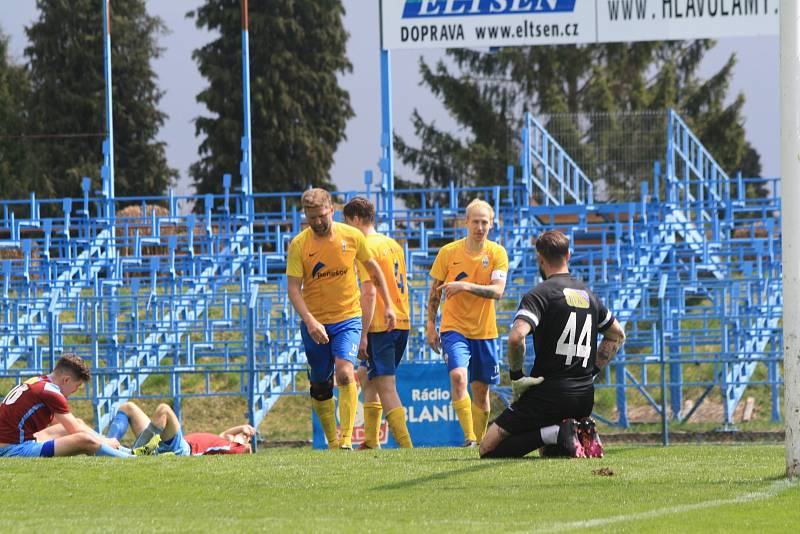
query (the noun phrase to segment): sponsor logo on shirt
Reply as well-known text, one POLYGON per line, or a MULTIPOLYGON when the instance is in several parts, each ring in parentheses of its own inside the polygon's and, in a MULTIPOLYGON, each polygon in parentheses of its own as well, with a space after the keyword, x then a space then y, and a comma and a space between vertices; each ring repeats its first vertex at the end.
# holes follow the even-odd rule
POLYGON ((569 288, 564 288, 563 291, 567 304, 573 308, 586 309, 590 308, 589 297, 587 291, 569 288))
POLYGON ((312 271, 312 278, 320 279, 336 277, 342 276, 348 273, 348 269, 347 268, 330 271, 321 271, 325 266, 325 264, 319 261, 314 267, 312 271))
POLYGON ((455 277, 455 281, 459 281, 468 277, 468 274, 462 271, 455 277))

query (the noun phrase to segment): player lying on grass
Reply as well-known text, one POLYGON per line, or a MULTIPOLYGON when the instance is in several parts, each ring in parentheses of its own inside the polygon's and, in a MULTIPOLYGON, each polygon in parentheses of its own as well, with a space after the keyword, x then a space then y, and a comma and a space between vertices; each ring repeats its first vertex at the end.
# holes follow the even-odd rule
POLYGON ((179 420, 171 407, 163 403, 158 405, 152 417, 148 417, 144 411, 135 403, 128 401, 121 405, 109 428, 109 436, 119 439, 126 433, 129 425, 136 438, 133 449, 136 454, 143 455, 173 453, 178 456, 196 456, 216 454, 243 454, 252 452, 251 442, 256 432, 252 426, 246 424, 230 428, 218 434, 208 433, 195 433, 183 434, 179 420))
POLYGON ((558 445, 561 452, 571 457, 602 457, 603 451, 591 414, 594 400, 593 378, 615 355, 626 339, 624 331, 611 312, 585 285, 570 274, 568 266, 570 255, 568 239, 562 232, 548 231, 537 238, 536 249, 543 282, 522 297, 509 337, 508 353, 513 402, 491 425, 480 447, 481 458, 521 457, 545 445, 558 445), (536 357, 530 376, 524 376, 525 338, 532 333, 536 357), (598 349, 598 333, 604 336, 598 349))
POLYGON ((100 436, 79 421, 71 413, 66 399, 90 380, 90 370, 84 361, 75 354, 66 353, 58 361, 52 373, 45 376, 31 378, 11 390, 0 404, 0 457, 42 457, 86 455, 132 457, 130 452, 121 448, 117 440, 100 436), (55 430, 45 431, 54 420, 57 426, 55 430), (38 432, 41 440, 35 439, 38 432))

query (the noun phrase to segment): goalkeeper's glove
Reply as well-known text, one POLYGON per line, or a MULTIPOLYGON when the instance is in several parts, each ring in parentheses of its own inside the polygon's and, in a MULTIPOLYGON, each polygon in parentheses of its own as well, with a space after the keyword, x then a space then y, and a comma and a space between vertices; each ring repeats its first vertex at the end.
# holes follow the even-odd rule
POLYGON ((512 402, 516 402, 529 388, 540 384, 544 381, 544 377, 534 377, 524 376, 523 371, 516 370, 518 371, 511 371, 510 373, 512 393, 512 402))

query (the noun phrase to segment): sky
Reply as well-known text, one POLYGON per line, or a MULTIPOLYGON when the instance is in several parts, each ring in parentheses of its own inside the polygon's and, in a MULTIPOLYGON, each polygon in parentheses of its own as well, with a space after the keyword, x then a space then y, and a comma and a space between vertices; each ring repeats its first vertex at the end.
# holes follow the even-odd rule
MULTIPOLYGON (((195 137, 193 119, 208 112, 194 98, 206 85, 191 57, 191 52, 215 37, 211 33, 196 28, 193 20, 184 18, 186 13, 202 4, 202 0, 147 0, 149 13, 161 17, 171 32, 159 40, 165 52, 153 65, 164 93, 160 108, 170 116, 158 136, 166 142, 168 163, 179 170, 180 178, 176 188, 177 194, 189 194, 192 190, 187 168, 196 160, 200 140, 195 137)), ((378 162, 381 154, 380 139, 381 129, 378 1, 343 0, 346 13, 344 24, 349 33, 348 54, 354 70, 340 77, 341 84, 349 92, 355 116, 349 121, 346 131, 347 139, 339 145, 331 173, 334 181, 340 190, 362 189, 365 170, 371 170, 379 177, 378 162)), ((744 113, 748 138, 761 155, 764 176, 778 176, 780 167, 779 78, 779 42, 777 36, 718 40, 717 46, 705 56, 699 76, 706 78, 718 70, 733 52, 738 58, 728 98, 742 92, 746 98, 744 113)), ((440 128, 455 130, 457 125, 431 93, 420 85, 419 58, 432 64, 444 56, 442 51, 397 51, 392 56, 394 130, 404 138, 413 140, 414 134, 410 119, 415 108, 428 120, 434 120, 440 128)), ((36 0, 0 0, 0 28, 10 39, 10 50, 14 61, 24 62, 24 50, 27 40, 24 29, 37 18, 36 0)), ((396 163, 398 172, 405 178, 414 178, 410 170, 396 163)))

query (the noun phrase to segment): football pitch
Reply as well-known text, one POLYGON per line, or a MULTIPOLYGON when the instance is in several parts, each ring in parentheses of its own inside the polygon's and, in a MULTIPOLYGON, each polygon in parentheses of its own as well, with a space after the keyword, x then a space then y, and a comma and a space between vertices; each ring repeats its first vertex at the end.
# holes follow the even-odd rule
POLYGON ((729 445, 689 445, 668 447, 608 446, 606 458, 586 460, 542 459, 534 456, 521 460, 479 460, 474 449, 426 449, 353 452, 300 449, 264 449, 257 455, 189 458, 150 457, 124 461, 102 458, 35 459, 0 460, 0 532, 27 532, 51 528, 71 532, 254 532, 545 532, 580 531, 649 532, 791 532, 800 524, 800 484, 784 480, 784 452, 781 446, 729 445))

